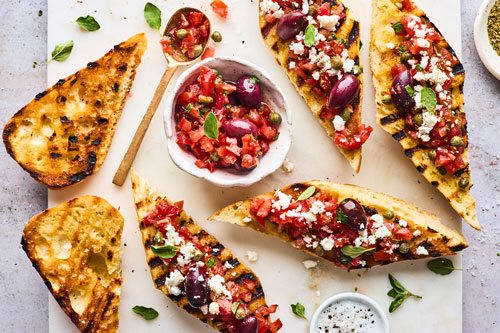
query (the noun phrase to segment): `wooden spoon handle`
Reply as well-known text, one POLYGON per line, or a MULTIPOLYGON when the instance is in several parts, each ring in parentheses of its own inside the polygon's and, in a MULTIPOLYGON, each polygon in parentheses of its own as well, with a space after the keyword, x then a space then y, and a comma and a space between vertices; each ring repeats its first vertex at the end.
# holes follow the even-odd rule
POLYGON ((165 71, 157 87, 153 97, 147 110, 143 117, 141 122, 138 127, 127 151, 122 160, 120 165, 117 170, 112 181, 115 185, 122 186, 126 178, 140 146, 152 119, 161 101, 167 86, 177 67, 178 66, 169 66, 165 71))

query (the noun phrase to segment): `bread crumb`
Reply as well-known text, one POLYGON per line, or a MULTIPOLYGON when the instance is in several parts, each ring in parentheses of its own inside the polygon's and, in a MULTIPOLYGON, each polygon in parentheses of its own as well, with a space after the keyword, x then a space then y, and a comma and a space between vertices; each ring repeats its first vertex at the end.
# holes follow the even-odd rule
POLYGON ((253 251, 246 251, 246 255, 249 261, 254 262, 258 260, 258 253, 253 251))
POLYGON ((282 166, 282 168, 285 172, 290 173, 292 172, 294 168, 294 164, 287 159, 289 158, 286 158, 283 163, 282 166))

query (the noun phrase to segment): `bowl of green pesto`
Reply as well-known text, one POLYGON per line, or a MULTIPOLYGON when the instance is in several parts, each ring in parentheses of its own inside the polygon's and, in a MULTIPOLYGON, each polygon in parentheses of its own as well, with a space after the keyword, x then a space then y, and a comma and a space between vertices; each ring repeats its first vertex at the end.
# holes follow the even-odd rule
POLYGON ((481 59, 486 68, 498 79, 500 80, 500 0, 485 0, 481 6, 477 14, 474 27, 474 36, 476 48, 481 59))

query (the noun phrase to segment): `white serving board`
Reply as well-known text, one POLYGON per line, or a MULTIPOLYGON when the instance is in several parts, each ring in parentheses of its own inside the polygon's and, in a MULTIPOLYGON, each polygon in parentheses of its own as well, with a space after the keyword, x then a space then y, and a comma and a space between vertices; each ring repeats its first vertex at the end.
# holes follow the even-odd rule
MULTIPOLYGON (((223 42, 216 45, 216 55, 240 56, 266 69, 283 90, 293 113, 293 143, 288 157, 296 167, 290 175, 279 170, 250 188, 220 188, 191 176, 176 168, 168 156, 162 120, 165 98, 153 120, 134 164, 135 169, 172 200, 185 200, 185 209, 197 221, 253 269, 262 281, 268 304, 279 304, 277 314, 284 324, 282 332, 308 332, 308 322, 293 315, 289 305, 298 302, 304 304, 308 318, 322 301, 336 293, 356 290, 373 298, 387 311, 391 300, 386 294, 390 288, 387 274, 392 273, 411 291, 423 296, 422 300, 409 299, 394 313, 388 315, 393 332, 460 332, 462 325, 462 274, 456 271, 445 277, 430 272, 425 266, 427 260, 399 263, 366 271, 346 272, 322 261, 315 273, 307 272, 301 262, 309 256, 279 241, 244 228, 205 220, 213 212, 230 203, 298 181, 315 179, 360 185, 404 199, 440 216, 445 224, 461 230, 461 220, 448 204, 447 200, 424 179, 404 155, 400 145, 376 124, 374 97, 368 55, 370 16, 370 0, 348 0, 344 1, 360 21, 363 45, 361 58, 364 72, 363 122, 375 127, 370 140, 364 145, 362 170, 356 175, 338 151, 295 90, 261 38, 258 27, 258 0, 225 0, 229 7, 229 17, 225 20, 219 18, 209 9, 210 0, 194 1, 154 0, 155 4, 163 11, 163 25, 175 10, 185 5, 198 6, 210 17, 214 29, 222 32, 223 42), (245 256, 246 250, 258 251, 259 261, 250 264, 245 256)), ((65 62, 49 64, 48 83, 53 83, 100 57, 114 45, 139 32, 147 32, 149 47, 138 70, 135 81, 106 160, 98 173, 82 183, 61 191, 49 191, 49 208, 85 193, 103 197, 120 210, 125 219, 123 238, 123 285, 120 310, 120 332, 209 332, 213 330, 177 307, 159 291, 154 288, 146 262, 133 203, 129 179, 122 188, 112 184, 111 179, 151 98, 166 65, 159 43, 159 34, 148 27, 143 18, 144 1, 102 0, 71 1, 49 0, 48 53, 56 44, 72 39, 76 43, 71 56, 65 62), (88 14, 94 16, 102 26, 97 32, 82 32, 73 21, 88 14), (156 308, 161 315, 149 323, 130 310, 135 304, 156 308)), ((460 0, 417 0, 418 4, 424 9, 460 55, 461 48, 460 0)), ((50 295, 49 324, 51 332, 78 332, 50 295)), ((452 258, 456 266, 461 267, 461 255, 452 258)))

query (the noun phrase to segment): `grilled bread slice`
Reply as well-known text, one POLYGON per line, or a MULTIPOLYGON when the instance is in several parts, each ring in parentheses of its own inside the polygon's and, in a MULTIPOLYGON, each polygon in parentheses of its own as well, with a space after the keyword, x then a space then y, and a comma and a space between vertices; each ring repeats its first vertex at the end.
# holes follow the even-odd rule
MULTIPOLYGON (((180 293, 176 295, 170 292, 166 282, 170 272, 172 271, 170 264, 166 264, 160 257, 154 254, 151 247, 154 243, 154 238, 159 230, 154 224, 147 225, 143 220, 151 211, 155 210, 157 202, 164 201, 171 205, 173 204, 168 199, 161 195, 154 189, 132 169, 131 172, 131 179, 135 204, 147 260, 155 286, 166 295, 178 306, 205 323, 222 332, 227 331, 221 322, 211 319, 198 308, 191 307, 186 296, 184 284, 180 287, 180 293)), ((201 244, 212 248, 212 255, 216 256, 217 260, 225 266, 229 265, 230 268, 224 274, 224 278, 225 282, 232 281, 239 285, 243 290, 250 291, 242 285, 245 280, 250 280, 255 286, 252 290, 252 297, 251 302, 247 303, 250 313, 254 313, 261 307, 266 305, 264 293, 259 278, 244 263, 240 261, 226 248, 211 235, 204 230, 183 211, 177 220, 182 227, 186 227, 193 237, 197 237, 201 244)), ((264 318, 268 319, 268 313, 264 318)))
MULTIPOLYGON (((401 1, 391 0, 372 0, 372 18, 370 51, 371 67, 376 95, 377 121, 382 128, 400 142, 406 154, 412 161, 419 172, 448 199, 452 207, 475 229, 480 230, 480 226, 476 214, 475 200, 470 194, 471 183, 463 188, 458 185, 462 178, 471 179, 469 166, 466 127, 464 127, 465 150, 461 156, 466 166, 452 174, 448 173, 443 174, 439 172, 433 160, 428 155, 430 148, 420 144, 418 140, 413 140, 406 129, 405 120, 405 113, 399 111, 392 105, 387 105, 382 102, 382 98, 390 89, 392 82, 391 68, 395 65, 400 64, 400 56, 386 45, 391 44, 398 46, 404 38, 395 34, 392 25, 406 14, 414 15, 422 19, 428 27, 432 27, 442 36, 423 11, 413 4, 411 10, 401 10, 395 5, 401 1)), ((451 86, 451 107, 455 113, 459 115, 461 120, 465 121, 463 86, 465 77, 464 68, 451 47, 444 38, 436 44, 436 48, 440 50, 446 49, 453 56, 453 60, 450 64, 454 77, 451 86)))
POLYGON ((122 280, 120 267, 121 257, 121 238, 124 220, 120 213, 105 200, 95 196, 83 196, 46 210, 32 218, 25 227, 21 243, 25 252, 62 309, 82 332, 116 332, 119 324, 118 312, 122 280))
MULTIPOLYGON (((331 119, 325 119, 320 116, 326 108, 314 92, 313 87, 307 84, 304 79, 297 75, 297 73, 290 69, 290 62, 295 60, 290 58, 290 40, 282 40, 277 33, 277 20, 272 23, 267 23, 264 12, 260 10, 259 23, 262 37, 273 54, 288 76, 291 82, 295 87, 319 122, 324 128, 331 139, 334 140, 335 136, 335 129, 331 119)), ((348 58, 354 60, 356 64, 360 66, 360 61, 359 57, 360 49, 360 23, 354 19, 348 8, 339 1, 325 1, 323 3, 329 2, 338 7, 342 7, 345 17, 340 21, 336 31, 336 38, 346 41, 346 45, 348 50, 348 58)), ((356 133, 361 123, 361 112, 363 89, 363 82, 362 75, 357 75, 360 82, 360 92, 358 96, 352 103, 353 111, 350 118, 345 125, 351 132, 356 133)), ((341 152, 349 162, 353 169, 358 172, 360 168, 362 156, 362 148, 352 150, 337 146, 341 152)), ((260 0, 259 5, 263 2, 268 0, 260 0)))
POLYGON ((40 93, 33 100, 14 115, 6 124, 3 133, 3 140, 7 151, 19 164, 25 170, 40 183, 52 189, 59 189, 79 182, 98 171, 107 155, 116 127, 135 76, 136 69, 147 46, 147 42, 144 34, 139 34, 116 46, 103 57, 94 62, 89 62, 86 67, 72 75, 58 81, 55 85, 40 93))
MULTIPOLYGON (((375 248, 353 259, 361 260, 365 263, 357 266, 348 265, 345 260, 350 260, 341 248, 349 243, 345 243, 345 237, 351 238, 350 234, 357 231, 345 226, 350 222, 343 221, 344 226, 338 228, 332 226, 333 232, 329 237, 335 244, 330 243, 331 249, 325 249, 327 242, 320 242, 319 238, 310 237, 308 241, 300 243, 305 238, 292 238, 287 231, 287 224, 282 225, 281 232, 277 223, 270 222, 267 217, 259 223, 255 214, 251 212, 252 202, 261 199, 265 200, 276 198, 277 205, 286 206, 281 197, 275 197, 279 192, 270 192, 245 201, 237 202, 222 209, 212 215, 209 219, 244 226, 277 238, 311 255, 325 259, 337 266, 350 269, 365 268, 407 260, 454 254, 468 246, 463 236, 456 231, 440 223, 439 218, 432 214, 418 210, 415 206, 390 196, 353 185, 346 185, 316 181, 301 183, 296 183, 281 189, 281 195, 290 196, 293 203, 307 189, 311 187, 315 189, 313 199, 326 194, 340 202, 347 198, 355 199, 361 204, 367 215, 376 216, 385 223, 378 232, 373 229, 359 241, 368 249, 375 248), (392 241, 400 246, 388 251, 392 256, 386 256, 379 250, 381 243, 388 240, 388 235, 384 233, 386 224, 395 225, 396 230, 402 226, 406 226, 410 238, 404 242, 405 251, 402 250, 401 241, 394 242, 399 236, 391 236, 392 241), (381 216, 386 212, 392 212, 393 216, 390 220, 381 216), (370 237, 374 237, 374 243, 370 242, 370 237), (375 256, 380 256, 381 260, 375 260, 375 256)), ((322 210, 321 205, 317 204, 311 207, 308 214, 302 215, 311 221, 311 213, 316 205, 315 218, 320 219, 333 215, 322 210)), ((333 218, 333 224, 340 214, 334 207, 333 218)), ((353 241, 357 247, 362 246, 357 241, 353 241)), ((287 217, 299 215, 286 213, 287 217)), ((305 205, 307 201, 300 201, 301 205, 305 205)))

